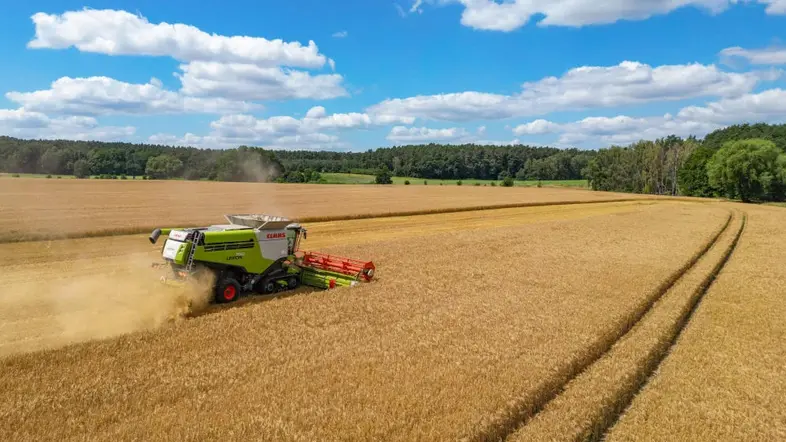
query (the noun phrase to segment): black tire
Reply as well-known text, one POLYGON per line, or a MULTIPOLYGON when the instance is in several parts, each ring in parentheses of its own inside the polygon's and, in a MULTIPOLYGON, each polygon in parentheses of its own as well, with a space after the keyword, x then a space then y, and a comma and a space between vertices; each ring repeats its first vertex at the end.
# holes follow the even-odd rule
POLYGON ((227 277, 221 279, 216 283, 214 292, 215 302, 221 304, 234 302, 241 296, 241 287, 239 282, 232 278, 227 277))
POLYGON ((296 289, 299 285, 299 278, 295 276, 293 276, 287 279, 287 288, 290 289, 296 289))
POLYGON ((265 281, 262 286, 262 293, 265 294, 272 294, 276 292, 277 285, 275 281, 275 280, 270 279, 272 280, 265 281))

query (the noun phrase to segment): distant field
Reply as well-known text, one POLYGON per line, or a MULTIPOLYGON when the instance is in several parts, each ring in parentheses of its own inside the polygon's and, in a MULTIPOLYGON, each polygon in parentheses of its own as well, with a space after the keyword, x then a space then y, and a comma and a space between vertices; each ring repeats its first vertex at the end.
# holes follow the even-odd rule
MULTIPOLYGON (((322 183, 327 184, 373 184, 376 179, 373 175, 354 174, 344 173, 322 173, 322 183)), ((457 185, 458 180, 440 180, 406 177, 392 177, 393 184, 402 185, 407 181, 412 185, 444 185, 453 186, 457 185)), ((587 180, 542 180, 540 185, 548 187, 561 187, 588 188, 587 180)), ((499 186, 503 180, 487 180, 467 179, 462 181, 462 186, 491 186, 492 182, 499 186)), ((528 187, 536 187, 539 181, 515 181, 515 186, 528 187)))
POLYGON ((162 226, 180 227, 224 222, 223 214, 232 213, 267 213, 303 220, 330 219, 410 212, 429 212, 473 208, 573 202, 644 199, 651 196, 588 191, 583 189, 478 187, 474 186, 361 186, 302 184, 242 183, 186 181, 62 180, 22 178, 4 180, 0 190, 0 222, 3 226, 0 241, 16 241, 36 238, 94 236, 112 233, 136 233, 162 226))

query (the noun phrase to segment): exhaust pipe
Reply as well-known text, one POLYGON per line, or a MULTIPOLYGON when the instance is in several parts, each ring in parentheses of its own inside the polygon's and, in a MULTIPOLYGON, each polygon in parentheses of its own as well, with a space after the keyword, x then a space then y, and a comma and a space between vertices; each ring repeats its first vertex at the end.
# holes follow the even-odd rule
POLYGON ((158 229, 153 230, 149 238, 151 244, 155 244, 157 241, 162 232, 160 228, 156 228, 158 229))

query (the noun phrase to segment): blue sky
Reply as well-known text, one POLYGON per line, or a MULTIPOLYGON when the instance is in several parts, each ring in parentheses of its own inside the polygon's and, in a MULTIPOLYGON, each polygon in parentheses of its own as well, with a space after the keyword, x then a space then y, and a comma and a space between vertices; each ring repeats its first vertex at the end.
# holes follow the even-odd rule
POLYGON ((371 0, 332 1, 317 0, 206 2, 100 1, 88 3, 69 1, 6 2, 1 17, 0 134, 22 137, 118 140, 224 148, 245 144, 284 149, 363 150, 382 146, 436 142, 448 143, 543 144, 564 147, 595 148, 673 134, 701 136, 719 127, 742 122, 784 122, 786 111, 783 68, 786 63, 786 0, 547 0, 371 0))

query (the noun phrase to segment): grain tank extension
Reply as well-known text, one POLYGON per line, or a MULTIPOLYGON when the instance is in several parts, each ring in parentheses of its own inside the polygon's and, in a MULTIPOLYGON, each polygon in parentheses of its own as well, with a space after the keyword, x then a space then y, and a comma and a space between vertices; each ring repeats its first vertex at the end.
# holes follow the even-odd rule
POLYGON ((163 262, 155 263, 156 267, 170 267, 172 279, 162 278, 167 282, 180 282, 206 274, 214 277, 213 295, 216 303, 226 303, 234 301, 241 296, 252 293, 269 294, 297 288, 300 284, 319 288, 328 289, 338 286, 351 286, 372 280, 375 270, 373 262, 359 260, 300 250, 301 239, 306 239, 307 230, 299 224, 283 217, 260 214, 224 215, 228 223, 198 228, 177 228, 155 229, 149 238, 154 245, 162 234, 168 236, 162 248, 163 262))

